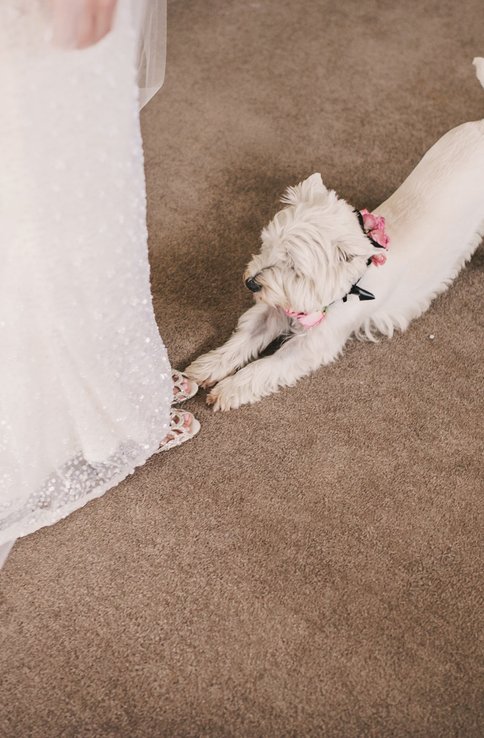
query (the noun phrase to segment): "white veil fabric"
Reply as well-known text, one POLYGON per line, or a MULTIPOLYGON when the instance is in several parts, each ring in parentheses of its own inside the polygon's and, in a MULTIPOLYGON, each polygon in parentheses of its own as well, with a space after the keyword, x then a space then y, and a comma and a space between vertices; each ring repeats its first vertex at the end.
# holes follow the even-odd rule
POLYGON ((140 107, 144 106, 156 93, 161 87, 164 81, 166 57, 166 0, 133 0, 134 8, 140 13, 139 22, 138 65, 138 84, 140 91, 140 107))

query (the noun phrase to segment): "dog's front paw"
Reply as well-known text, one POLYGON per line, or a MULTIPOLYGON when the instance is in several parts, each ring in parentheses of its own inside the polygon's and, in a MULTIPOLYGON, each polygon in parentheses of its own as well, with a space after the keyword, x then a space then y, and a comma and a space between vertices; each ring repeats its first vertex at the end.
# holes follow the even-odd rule
POLYGON ((224 378, 230 373, 230 369, 226 367, 223 358, 217 350, 213 350, 199 357, 186 368, 184 372, 188 377, 196 382, 200 387, 205 388, 211 387, 224 378))
POLYGON ((260 398, 252 393, 248 385, 239 380, 240 374, 235 374, 224 379, 213 387, 206 400, 207 404, 213 406, 213 411, 227 411, 231 409, 237 409, 242 405, 255 402, 260 398))

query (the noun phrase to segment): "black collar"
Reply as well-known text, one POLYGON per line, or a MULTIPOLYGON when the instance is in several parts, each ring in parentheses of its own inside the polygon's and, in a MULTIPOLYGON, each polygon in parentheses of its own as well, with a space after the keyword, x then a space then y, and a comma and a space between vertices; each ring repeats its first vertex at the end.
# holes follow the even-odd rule
MULTIPOLYGON (((366 301, 375 299, 374 294, 360 287, 357 282, 352 286, 347 294, 342 298, 343 302, 347 301, 349 295, 357 295, 360 301, 366 301)), ((385 248, 380 244, 378 243, 365 231, 363 217, 360 211, 356 210, 352 211, 356 214, 361 228, 365 236, 366 236, 375 248, 385 248)), ((371 256, 367 261, 367 265, 370 266, 372 262, 371 256)))

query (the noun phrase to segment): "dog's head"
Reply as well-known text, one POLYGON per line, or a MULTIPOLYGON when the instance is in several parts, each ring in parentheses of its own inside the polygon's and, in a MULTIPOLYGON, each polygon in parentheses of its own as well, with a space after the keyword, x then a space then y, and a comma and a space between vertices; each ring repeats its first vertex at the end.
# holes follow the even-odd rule
POLYGON ((245 284, 254 294, 256 299, 274 307, 308 313, 321 310, 336 300, 342 298, 365 271, 368 259, 378 251, 364 234, 351 206, 325 187, 320 174, 316 173, 296 186, 288 188, 282 199, 285 205, 262 232, 262 245, 260 253, 252 258, 244 275, 245 284))

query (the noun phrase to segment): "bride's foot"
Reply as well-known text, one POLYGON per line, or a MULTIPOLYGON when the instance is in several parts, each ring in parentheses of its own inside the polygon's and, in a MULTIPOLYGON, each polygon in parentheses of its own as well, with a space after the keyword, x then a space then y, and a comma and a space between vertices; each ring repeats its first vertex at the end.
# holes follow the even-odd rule
POLYGON ((170 413, 170 430, 161 443, 157 452, 165 451, 180 445, 194 437, 200 431, 200 422, 189 412, 172 409, 170 413))
POLYGON ((185 401, 193 397, 197 393, 198 389, 197 383, 190 379, 183 373, 177 370, 172 370, 173 392, 173 399, 172 404, 177 404, 185 401))

